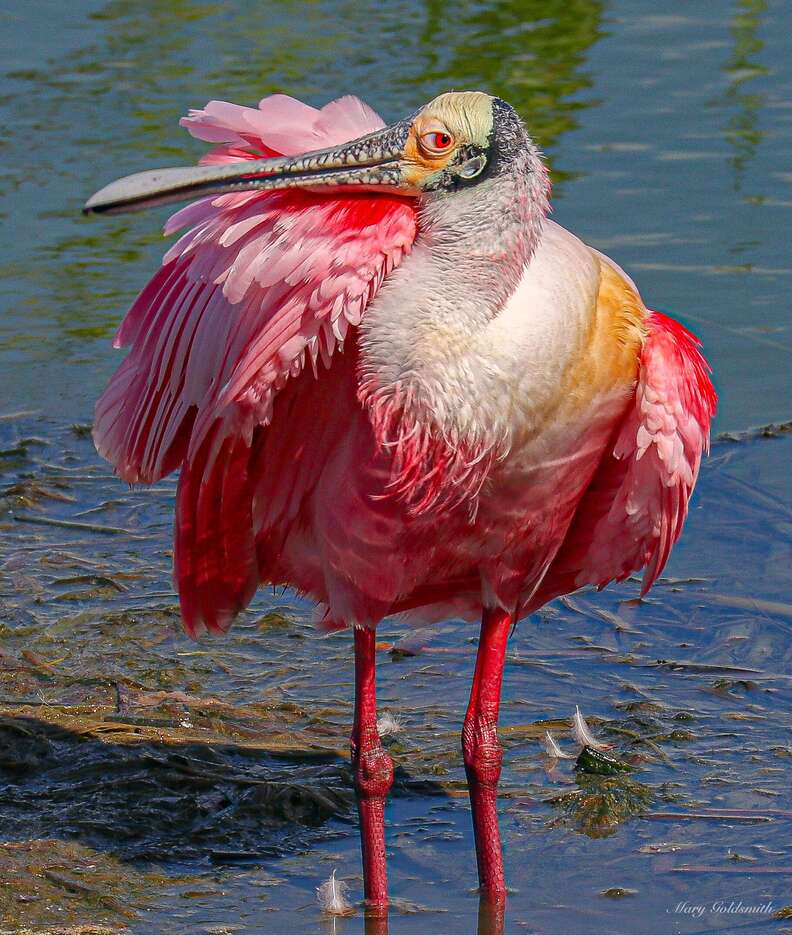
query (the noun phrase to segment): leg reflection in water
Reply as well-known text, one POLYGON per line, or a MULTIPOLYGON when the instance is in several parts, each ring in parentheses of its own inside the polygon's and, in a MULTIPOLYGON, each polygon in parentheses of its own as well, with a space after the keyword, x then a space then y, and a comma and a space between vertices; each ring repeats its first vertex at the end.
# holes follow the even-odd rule
MULTIPOLYGON (((501 902, 494 903, 490 900, 482 898, 479 903, 477 926, 477 935, 504 935, 505 929, 505 905, 501 902)), ((383 914, 379 909, 366 913, 364 931, 366 935, 389 935, 389 917, 387 913, 383 914)), ((440 932, 441 927, 429 929, 434 932, 440 932)))

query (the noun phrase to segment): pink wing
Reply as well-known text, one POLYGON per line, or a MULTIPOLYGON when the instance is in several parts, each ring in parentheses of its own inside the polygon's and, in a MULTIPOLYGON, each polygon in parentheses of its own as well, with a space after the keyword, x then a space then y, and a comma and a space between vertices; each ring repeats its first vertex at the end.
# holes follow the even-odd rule
MULTIPOLYGON (((97 448, 129 483, 154 481, 184 463, 178 499, 176 529, 176 571, 187 629, 227 627, 231 617, 250 599, 257 583, 252 525, 245 529, 244 510, 250 511, 247 468, 254 429, 270 420, 274 395, 309 362, 317 374, 320 360, 326 366, 389 272, 409 250, 415 236, 415 207, 405 199, 376 195, 324 196, 293 191, 233 194, 200 200, 176 213, 166 225, 166 234, 189 225, 189 231, 167 252, 161 268, 136 299, 118 331, 114 345, 132 347, 97 404, 94 433, 97 448), (205 597, 200 614, 191 609, 189 593, 196 582, 209 582, 213 597, 205 597)), ((181 120, 195 137, 222 144, 201 161, 215 164, 311 150, 350 140, 383 126, 381 119, 360 100, 348 96, 317 110, 281 94, 262 100, 257 110, 217 101, 181 120)))
POLYGON ((535 609, 550 599, 588 584, 603 587, 613 580, 621 581, 643 567, 642 595, 647 592, 663 570, 673 545, 680 536, 703 453, 708 450, 710 425, 716 406, 716 394, 709 377, 709 367, 699 350, 699 341, 680 324, 658 312, 650 312, 648 337, 644 344, 634 401, 617 431, 612 449, 602 462, 578 508, 564 542, 540 590, 527 609, 535 609))

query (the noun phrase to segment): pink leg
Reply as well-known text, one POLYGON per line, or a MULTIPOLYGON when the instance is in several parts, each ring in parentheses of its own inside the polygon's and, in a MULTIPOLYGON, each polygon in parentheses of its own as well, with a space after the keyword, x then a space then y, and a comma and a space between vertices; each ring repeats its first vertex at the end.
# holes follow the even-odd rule
POLYGON ((359 811, 365 899, 368 906, 383 910, 387 908, 388 898, 384 827, 384 812, 385 800, 393 781, 393 766, 391 758, 382 746, 377 728, 376 693, 375 630, 367 628, 354 628, 355 652, 355 711, 351 745, 351 756, 359 811))
POLYGON ((465 718, 462 737, 463 756, 467 775, 474 828, 481 896, 491 903, 504 904, 506 893, 497 809, 497 787, 501 772, 502 752, 498 741, 497 728, 505 653, 512 617, 501 609, 484 611, 474 676, 469 704, 465 718))

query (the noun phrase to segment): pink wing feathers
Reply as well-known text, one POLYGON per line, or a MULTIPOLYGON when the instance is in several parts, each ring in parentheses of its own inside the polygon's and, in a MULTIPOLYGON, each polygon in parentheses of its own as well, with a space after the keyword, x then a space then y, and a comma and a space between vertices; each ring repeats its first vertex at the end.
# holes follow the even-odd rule
POLYGON ((710 369, 700 352, 697 338, 674 320, 656 312, 649 313, 648 334, 641 355, 639 376, 633 403, 616 432, 612 449, 603 459, 576 512, 564 542, 542 586, 525 612, 535 609, 554 597, 591 583, 601 588, 613 580, 621 581, 643 567, 642 596, 662 572, 674 544, 680 536, 703 453, 708 450, 710 425, 716 406, 716 394, 708 375, 710 369))
MULTIPOLYGON (((175 571, 187 630, 223 629, 251 597, 257 583, 248 462, 253 432, 270 419, 274 395, 309 362, 317 373, 320 360, 326 365, 387 275, 409 249, 415 236, 415 209, 409 201, 397 197, 360 195, 326 196, 290 191, 239 193, 204 199, 177 212, 166 225, 166 234, 187 226, 189 230, 166 254, 162 266, 132 305, 116 336, 115 345, 132 347, 97 404, 94 433, 97 448, 128 482, 152 482, 184 463, 177 502, 175 571)), ((201 161, 215 164, 311 150, 353 139, 384 125, 378 116, 356 97, 341 98, 318 111, 282 94, 264 99, 257 110, 217 101, 181 120, 195 137, 221 144, 201 161)))

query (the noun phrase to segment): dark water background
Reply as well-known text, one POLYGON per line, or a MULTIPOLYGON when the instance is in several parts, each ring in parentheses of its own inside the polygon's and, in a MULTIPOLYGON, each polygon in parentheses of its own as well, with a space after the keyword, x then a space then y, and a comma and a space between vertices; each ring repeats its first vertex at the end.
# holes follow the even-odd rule
MULTIPOLYGON (((647 304, 679 315, 702 336, 721 394, 718 432, 683 539, 651 597, 638 604, 635 582, 556 603, 519 627, 511 646, 504 692, 503 827, 509 883, 508 932, 792 932, 792 921, 771 916, 792 903, 791 686, 792 571, 789 425, 758 433, 749 428, 792 419, 790 314, 792 186, 792 5, 761 0, 656 5, 647 0, 538 2, 228 3, 33 0, 0 4, 0 876, 0 932, 90 923, 133 932, 363 932, 363 916, 323 922, 313 892, 334 866, 359 900, 361 883, 345 753, 351 713, 350 635, 320 636, 310 626, 311 607, 289 595, 262 595, 228 639, 195 645, 181 635, 169 579, 172 482, 129 492, 96 457, 86 433, 95 399, 120 357, 109 345, 120 316, 160 260, 162 212, 117 219, 83 219, 78 210, 88 194, 112 178, 150 166, 194 161, 202 148, 176 125, 179 115, 213 97, 251 104, 267 93, 285 91, 317 105, 343 93, 358 92, 388 119, 401 116, 443 89, 473 87, 499 94, 518 107, 553 164, 556 219, 622 264, 637 279, 647 304), (567 762, 552 770, 541 747, 546 721, 569 749, 568 721, 576 703, 637 772, 626 778, 577 777, 567 762), (773 903, 761 916, 716 911, 722 905, 773 903)), ((475 630, 449 621, 415 657, 387 652, 405 633, 385 624, 380 665, 380 707, 401 716, 406 729, 389 742, 399 770, 388 817, 394 933, 476 932, 475 864, 457 740, 475 651, 475 630)))

